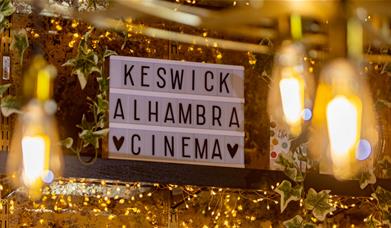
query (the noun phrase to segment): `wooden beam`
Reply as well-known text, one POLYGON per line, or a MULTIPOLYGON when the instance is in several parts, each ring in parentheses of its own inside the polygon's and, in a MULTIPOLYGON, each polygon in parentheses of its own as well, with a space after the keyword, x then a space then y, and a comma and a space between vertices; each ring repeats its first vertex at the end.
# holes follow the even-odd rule
MULTIPOLYGON (((70 155, 64 155, 64 177, 86 178, 99 179, 117 180, 129 182, 146 182, 168 184, 210 186, 249 189, 256 189, 267 188, 271 185, 288 178, 281 171, 261 170, 249 169, 229 168, 207 167, 203 166, 160 163, 123 160, 111 160, 99 159, 93 164, 89 166, 82 165, 78 160, 76 156, 70 155)), ((333 176, 318 174, 307 174, 304 185, 306 189, 313 188, 318 191, 325 189, 331 190, 331 194, 351 196, 369 196, 373 191, 371 187, 368 187, 363 190, 360 189, 358 181, 353 180, 349 181, 338 181, 333 176)), ((0 173, 5 173, 5 165, 7 153, 0 151, 0 173)), ((391 190, 391 181, 384 179, 378 179, 375 186, 380 185, 384 188, 391 190)))

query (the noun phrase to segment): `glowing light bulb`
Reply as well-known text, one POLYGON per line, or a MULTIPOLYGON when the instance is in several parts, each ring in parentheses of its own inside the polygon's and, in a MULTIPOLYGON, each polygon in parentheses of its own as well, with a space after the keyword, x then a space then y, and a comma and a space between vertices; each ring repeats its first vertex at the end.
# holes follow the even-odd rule
POLYGON ((309 145, 311 157, 319 162, 319 169, 321 173, 332 173, 338 179, 350 179, 354 177, 363 170, 367 170, 373 167, 373 153, 372 149, 376 146, 378 138, 376 118, 371 95, 368 86, 354 64, 343 59, 333 61, 321 71, 313 112, 311 138, 309 145))
POLYGON ((282 79, 279 84, 282 103, 283 110, 285 118, 288 124, 293 125, 297 125, 301 120, 302 113, 304 104, 303 99, 304 91, 298 79, 292 78, 288 78, 286 79, 282 79))
POLYGON ((16 187, 24 187, 32 199, 38 199, 42 193, 41 189, 45 183, 49 183, 53 181, 55 175, 57 176, 61 174, 62 159, 61 152, 54 115, 56 108, 53 108, 54 101, 50 100, 52 87, 51 82, 56 73, 54 66, 48 65, 42 56, 35 56, 32 61, 31 65, 24 76, 24 94, 32 98, 27 102, 21 110, 22 114, 16 118, 15 126, 7 159, 7 172, 14 176, 13 183, 16 187))
POLYGON ((283 129, 290 133, 291 135, 296 136, 301 133, 304 121, 308 120, 308 111, 305 113, 307 109, 310 111, 312 107, 313 85, 313 80, 307 69, 307 65, 305 61, 305 49, 300 43, 284 43, 281 49, 276 54, 273 71, 272 85, 269 91, 268 104, 268 110, 272 121, 277 123, 278 127, 283 129))
POLYGON ((42 177, 47 171, 48 163, 47 165, 48 158, 47 152, 49 148, 49 141, 47 136, 26 136, 22 139, 23 167, 23 180, 25 184, 29 186, 34 185, 37 181, 40 182, 42 177))
POLYGON ((359 121, 361 114, 361 102, 352 102, 344 96, 337 96, 330 101, 327 106, 327 125, 328 133, 332 155, 333 161, 336 162, 340 159, 346 158, 351 150, 357 145, 359 139, 360 125, 359 121))

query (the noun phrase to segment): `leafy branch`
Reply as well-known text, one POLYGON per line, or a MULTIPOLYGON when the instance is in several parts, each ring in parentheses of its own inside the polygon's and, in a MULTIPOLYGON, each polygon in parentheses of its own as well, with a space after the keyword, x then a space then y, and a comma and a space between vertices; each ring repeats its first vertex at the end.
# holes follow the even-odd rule
POLYGON ((312 216, 320 221, 324 221, 327 215, 337 209, 334 206, 330 201, 330 190, 323 190, 317 193, 313 188, 309 189, 307 193, 304 190, 305 169, 304 172, 298 164, 303 161, 307 166, 311 162, 303 152, 299 145, 295 150, 288 153, 280 153, 276 160, 276 163, 290 179, 296 183, 294 187, 289 180, 284 180, 275 190, 280 196, 280 205, 281 213, 285 210, 289 203, 293 201, 300 201, 300 205, 304 206, 303 210, 301 210, 301 214, 298 214, 292 218, 287 220, 283 223, 285 227, 291 228, 317 227, 311 220, 312 216))
POLYGON ((0 31, 1 33, 4 29, 5 28, 9 27, 9 21, 7 18, 7 17, 12 15, 15 11, 15 8, 12 3, 11 0, 2 0, 0 3, 0 31))
POLYGON ((98 55, 88 44, 89 37, 92 30, 89 30, 83 37, 80 42, 78 46, 78 50, 77 55, 75 58, 70 59, 61 66, 70 66, 73 68, 72 73, 77 75, 82 91, 85 88, 89 77, 93 72, 98 72, 96 73, 102 74, 102 67, 104 66, 99 67, 100 63, 98 55))
POLYGON ((27 49, 29 47, 29 43, 27 33, 25 29, 21 29, 14 33, 13 34, 13 38, 11 44, 11 49, 16 51, 17 52, 20 59, 21 66, 22 64, 23 66, 23 61, 24 53, 27 49))
POLYGON ((73 146, 73 139, 69 137, 63 140, 62 143, 65 147, 75 153, 83 164, 92 164, 96 159, 100 148, 99 141, 106 136, 109 130, 107 126, 108 121, 107 114, 109 106, 108 101, 109 79, 104 73, 104 62, 106 58, 112 55, 116 55, 116 52, 106 49, 102 52, 98 53, 91 48, 88 40, 92 30, 89 30, 83 37, 78 46, 78 53, 76 57, 67 61, 63 66, 73 66, 72 73, 77 75, 82 89, 84 89, 90 76, 95 72, 97 73, 95 78, 98 83, 98 92, 95 99, 88 97, 87 98, 89 105, 89 113, 93 117, 89 121, 84 113, 81 122, 77 127, 80 129, 79 138, 77 145, 73 146), (94 147, 95 154, 91 161, 86 162, 80 158, 80 153, 90 146, 94 147))
POLYGON ((4 84, 0 85, 0 96, 1 100, 0 105, 1 111, 3 115, 3 116, 7 117, 13 114, 14 113, 21 113, 20 108, 20 104, 16 97, 12 95, 8 95, 4 96, 4 93, 8 90, 11 85, 10 83, 6 83, 8 84, 4 84))

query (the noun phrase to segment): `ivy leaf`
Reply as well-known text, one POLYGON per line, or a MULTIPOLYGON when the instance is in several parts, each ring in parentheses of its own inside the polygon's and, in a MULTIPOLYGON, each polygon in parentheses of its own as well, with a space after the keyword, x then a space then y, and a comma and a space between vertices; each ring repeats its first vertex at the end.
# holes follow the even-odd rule
POLYGON ((5 16, 9 16, 13 14, 15 12, 15 8, 12 3, 11 0, 2 0, 2 2, 0 6, 1 9, 0 10, 1 14, 5 16))
POLYGON ((303 227, 302 223, 303 225, 303 219, 300 215, 296 215, 296 216, 290 219, 283 222, 283 225, 287 228, 301 228, 303 227))
POLYGON ((103 58, 104 59, 108 57, 113 55, 117 55, 118 54, 114 51, 107 49, 104 51, 103 58))
POLYGON ((92 145, 95 149, 99 148, 99 143, 98 136, 94 134, 91 130, 83 130, 79 135, 79 136, 85 143, 84 142, 83 147, 88 147, 86 146, 92 145))
POLYGON ((362 172, 359 180, 360 186, 360 188, 363 189, 369 184, 375 184, 376 182, 376 177, 372 169, 370 170, 362 172))
POLYGON ((103 98, 101 94, 100 94, 98 95, 97 96, 97 101, 96 105, 97 109, 97 112, 98 116, 99 114, 103 114, 108 110, 108 106, 109 104, 107 100, 103 98))
POLYGON ((283 171, 289 178, 296 182, 300 182, 304 181, 304 178, 301 172, 297 166, 291 155, 287 153, 279 153, 279 154, 276 160, 276 163, 283 171))
POLYGON ((86 85, 88 80, 88 76, 94 72, 102 73, 101 72, 101 71, 97 66, 97 57, 96 53, 91 53, 84 57, 79 56, 73 61, 74 65, 73 64, 74 69, 72 73, 77 75, 80 84, 82 89, 84 89, 86 85))
POLYGON ((88 31, 83 37, 83 38, 80 42, 78 48, 78 53, 76 57, 65 62, 62 66, 69 66, 73 67, 72 74, 78 75, 78 79, 81 87, 83 90, 86 86, 88 79, 89 75, 93 73, 93 72, 97 72, 101 75, 101 70, 98 66, 98 57, 97 53, 90 48, 88 46, 87 41, 88 43, 88 38, 91 31, 88 31))
POLYGON ((389 208, 391 208, 390 206, 391 202, 391 192, 390 192, 386 190, 380 186, 378 186, 375 192, 370 195, 377 200, 380 208, 385 211, 388 211, 389 208))
POLYGON ((364 221, 366 223, 367 227, 372 228, 376 228, 382 225, 383 224, 372 215, 374 214, 369 215, 366 219, 365 217, 364 221))
POLYGON ((0 4, 0 32, 2 32, 4 28, 5 28, 8 26, 9 22, 7 18, 5 18, 11 15, 15 12, 15 8, 12 3, 11 0, 2 0, 0 4))
POLYGON ((99 86, 99 90, 100 90, 102 94, 107 94, 107 92, 109 89, 109 82, 108 78, 100 77, 97 78, 97 79, 99 86))
POLYGON ((316 225, 312 223, 308 223, 302 220, 304 219, 299 215, 296 215, 296 216, 290 219, 283 222, 283 225, 287 228, 316 228, 316 225))
POLYGON ((23 64, 23 59, 25 50, 29 47, 29 43, 27 33, 25 29, 20 29, 20 30, 16 32, 13 34, 13 38, 11 42, 11 49, 15 50, 18 54, 20 59, 20 63, 23 64))
POLYGON ((378 99, 377 102, 378 102, 389 108, 391 108, 391 102, 383 99, 378 99))
POLYGON ((301 185, 297 185, 294 187, 293 188, 291 182, 284 180, 274 191, 278 193, 281 197, 280 198, 280 205, 281 213, 285 210, 290 201, 296 201, 300 199, 302 194, 303 186, 301 185))
POLYGON ((67 137, 67 138, 61 141, 61 145, 62 145, 66 148, 68 149, 72 147, 73 143, 73 139, 71 137, 67 137))
POLYGON ((311 223, 304 223, 303 226, 303 228, 316 228, 317 226, 315 224, 311 223))
POLYGON ((389 226, 390 228, 391 226, 391 212, 387 212, 389 211, 383 213, 383 220, 382 218, 383 223, 389 226))
POLYGON ((82 90, 86 87, 87 81, 86 75, 83 71, 82 69, 76 69, 76 71, 74 72, 77 76, 82 90))
POLYGON ((18 101, 15 96, 9 95, 7 95, 7 96, 1 99, 1 111, 4 116, 7 117, 13 114, 14 113, 21 113, 20 109, 20 105, 18 101))
POLYGON ((78 125, 76 126, 82 130, 89 129, 91 129, 92 125, 88 122, 85 115, 83 113, 82 119, 80 125, 78 125))
POLYGON ((8 84, 4 84, 0 85, 0 97, 4 96, 3 95, 11 85, 11 83, 6 83, 8 84))
POLYGON ((323 221, 327 215, 329 213, 335 211, 335 207, 329 204, 329 194, 330 190, 323 190, 318 193, 314 190, 315 189, 310 188, 304 201, 305 208, 308 210, 312 210, 312 213, 318 220, 323 221))
POLYGON ((391 160, 390 156, 386 155, 381 160, 377 162, 377 166, 380 170, 383 175, 387 178, 391 177, 391 160))
POLYGON ((96 0, 87 0, 87 8, 90 8, 97 9, 96 0))
POLYGON ((104 136, 108 134, 109 130, 109 128, 104 128, 106 129, 102 129, 94 132, 92 133, 96 136, 104 136))
POLYGON ((74 59, 70 59, 68 60, 63 64, 61 65, 64 66, 74 66, 76 62, 76 60, 74 59))

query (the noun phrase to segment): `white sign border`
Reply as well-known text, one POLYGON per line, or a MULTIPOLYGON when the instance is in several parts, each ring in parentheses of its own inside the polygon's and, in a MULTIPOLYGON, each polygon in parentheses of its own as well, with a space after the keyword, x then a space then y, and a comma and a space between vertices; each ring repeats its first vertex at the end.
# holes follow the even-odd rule
POLYGON ((208 162, 202 161, 202 163, 197 162, 189 161, 174 159, 167 159, 161 158, 157 159, 153 159, 149 157, 143 156, 137 156, 139 157, 134 156, 130 156, 127 154, 119 153, 115 153, 117 154, 113 155, 109 153, 108 157, 109 159, 126 160, 133 160, 150 162, 163 163, 185 164, 187 164, 201 166, 213 166, 217 167, 238 168, 245 168, 244 149, 243 151, 243 155, 241 159, 242 164, 219 163, 208 162))
MULTIPOLYGON (((169 98, 176 98, 194 100, 224 102, 235 103, 245 103, 245 98, 233 97, 213 96, 193 94, 173 93, 138 90, 134 89, 133 90, 116 88, 111 88, 109 83, 109 94, 117 94, 132 95, 145 96, 169 98)), ((184 128, 160 126, 155 126, 121 123, 109 123, 109 128, 124 129, 146 130, 163 131, 167 132, 192 133, 215 135, 235 136, 244 137, 246 132, 238 132, 226 130, 217 130, 193 128, 184 128)), ((129 156, 129 154, 115 153, 108 151, 108 159, 129 160, 133 160, 150 162, 161 163, 186 164, 202 166, 224 167, 231 168, 245 168, 245 150, 244 147, 241 156, 241 164, 205 162, 180 160, 176 159, 165 159, 160 157, 157 159, 144 156, 140 157, 133 156, 129 156)), ((201 67, 219 69, 227 69, 244 71, 245 70, 244 66, 194 62, 163 59, 148 58, 125 56, 110 56, 110 61, 114 60, 127 61, 142 62, 166 64, 172 64, 184 66, 201 67)))

